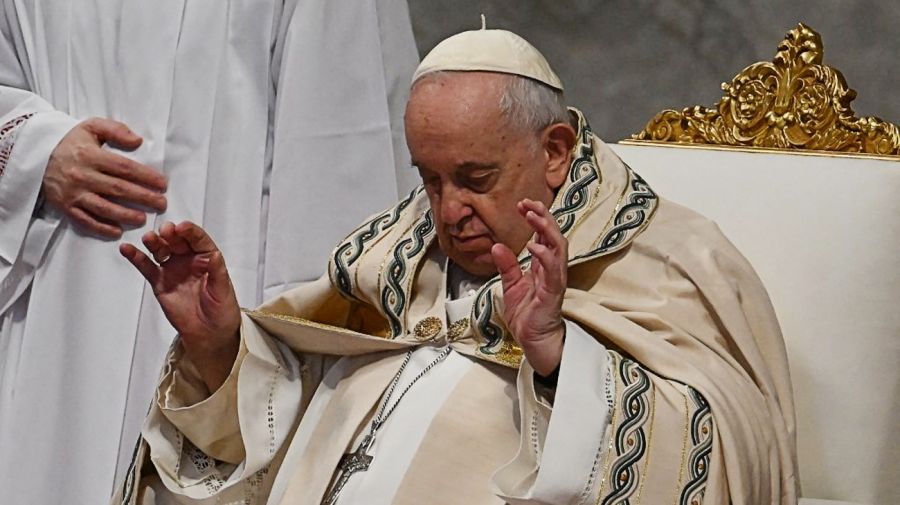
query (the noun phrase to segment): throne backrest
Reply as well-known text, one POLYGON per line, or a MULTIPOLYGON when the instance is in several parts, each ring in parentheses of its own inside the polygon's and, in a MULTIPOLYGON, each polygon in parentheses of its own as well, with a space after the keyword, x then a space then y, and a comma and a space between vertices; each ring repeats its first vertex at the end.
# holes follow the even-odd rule
POLYGON ((900 504, 900 332, 900 128, 877 118, 855 118, 849 104, 855 95, 839 72, 822 64, 822 38, 802 24, 787 35, 773 61, 751 65, 725 85, 722 99, 715 108, 696 107, 661 112, 634 138, 612 148, 662 196, 692 208, 714 220, 754 266, 770 294, 785 337, 795 395, 798 449, 802 497, 870 504, 900 504))

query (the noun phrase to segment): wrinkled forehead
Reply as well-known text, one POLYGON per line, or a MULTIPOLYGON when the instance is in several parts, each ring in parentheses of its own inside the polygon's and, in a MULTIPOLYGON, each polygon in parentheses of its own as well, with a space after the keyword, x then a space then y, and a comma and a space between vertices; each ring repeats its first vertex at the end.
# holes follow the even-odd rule
POLYGON ((487 72, 454 72, 446 71, 427 74, 419 79, 413 84, 406 110, 405 118, 407 129, 423 126, 437 127, 433 122, 439 119, 457 124, 463 124, 478 120, 491 120, 500 116, 501 110, 501 103, 504 87, 511 76, 487 72))

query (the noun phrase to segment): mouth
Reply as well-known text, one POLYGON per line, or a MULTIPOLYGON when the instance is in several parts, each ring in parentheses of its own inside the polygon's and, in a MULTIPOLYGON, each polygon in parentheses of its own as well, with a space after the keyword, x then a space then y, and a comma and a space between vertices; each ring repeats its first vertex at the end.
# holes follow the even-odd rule
POLYGON ((454 244, 455 248, 463 252, 470 252, 479 251, 490 247, 493 243, 490 237, 484 234, 477 235, 467 235, 463 236, 451 235, 450 237, 454 244))

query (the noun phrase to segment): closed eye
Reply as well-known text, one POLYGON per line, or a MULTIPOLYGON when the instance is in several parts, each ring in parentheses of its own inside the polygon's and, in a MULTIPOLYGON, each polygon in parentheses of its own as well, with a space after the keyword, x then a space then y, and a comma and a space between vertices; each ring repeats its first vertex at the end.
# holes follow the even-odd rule
POLYGON ((490 190, 496 181, 497 170, 480 170, 465 175, 462 179, 464 185, 474 191, 479 192, 485 192, 490 190))

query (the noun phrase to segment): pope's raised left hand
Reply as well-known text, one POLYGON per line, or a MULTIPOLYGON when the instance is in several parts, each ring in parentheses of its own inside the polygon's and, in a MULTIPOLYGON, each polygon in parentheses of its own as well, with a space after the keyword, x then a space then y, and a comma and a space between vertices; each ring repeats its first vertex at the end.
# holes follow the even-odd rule
POLYGON ((556 221, 543 203, 525 199, 517 204, 518 211, 536 232, 536 240, 525 245, 532 256, 530 270, 522 271, 514 253, 504 244, 495 244, 491 251, 494 262, 500 274, 503 287, 505 308, 504 316, 507 326, 522 348, 528 361, 538 374, 547 376, 553 372, 561 361, 565 331, 561 311, 567 280, 568 242, 562 234, 556 221))

